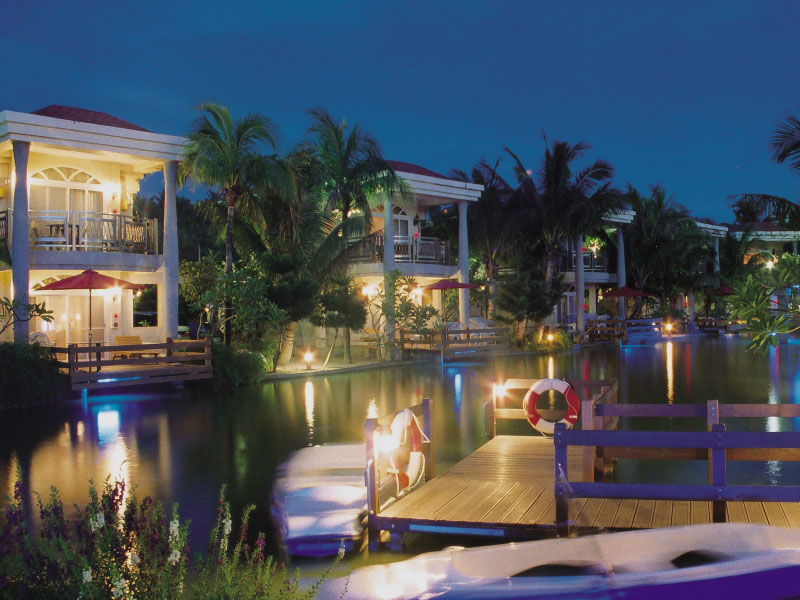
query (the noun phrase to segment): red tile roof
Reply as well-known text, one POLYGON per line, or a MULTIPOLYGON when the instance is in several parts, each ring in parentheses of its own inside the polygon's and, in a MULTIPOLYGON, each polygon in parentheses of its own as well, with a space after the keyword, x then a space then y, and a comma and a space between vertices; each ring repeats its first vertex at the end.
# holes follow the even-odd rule
POLYGON ((399 171, 409 173, 425 176, 446 179, 452 179, 452 178, 444 176, 438 173, 415 164, 405 162, 388 160, 388 162, 395 171, 399 171))
POLYGON ((57 105, 51 105, 33 112, 32 114, 54 118, 98 125, 115 127, 145 132, 149 131, 148 130, 126 121, 105 113, 79 108, 57 105))

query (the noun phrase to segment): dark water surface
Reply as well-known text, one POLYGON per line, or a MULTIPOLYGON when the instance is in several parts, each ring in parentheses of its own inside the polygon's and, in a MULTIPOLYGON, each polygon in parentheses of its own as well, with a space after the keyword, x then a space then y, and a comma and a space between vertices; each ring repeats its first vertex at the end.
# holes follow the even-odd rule
MULTIPOLYGON (((76 403, 20 412, 0 413, 0 498, 11 492, 18 467, 29 489, 46 495, 51 485, 56 485, 66 506, 87 501, 88 481, 102 482, 107 476, 123 476, 139 496, 149 494, 168 503, 179 502, 183 517, 192 519, 192 548, 203 550, 220 486, 226 483, 234 514, 238 515, 246 504, 256 504, 254 524, 260 530, 271 530, 268 515, 272 471, 293 450, 310 444, 362 441, 364 420, 372 403, 382 415, 416 403, 423 395, 434 399, 434 435, 436 468, 439 473, 485 442, 482 405, 489 397, 492 379, 547 377, 551 368, 555 376, 570 379, 620 378, 620 403, 703 403, 713 397, 724 403, 800 403, 800 344, 782 346, 763 357, 745 352, 746 341, 730 336, 715 340, 678 341, 651 346, 590 348, 551 356, 522 356, 489 362, 440 365, 440 361, 309 379, 293 379, 228 390, 207 387, 173 395, 150 396, 130 394, 89 398, 88 404, 76 403)), ((619 480, 703 483, 707 472, 705 462, 620 462, 619 480)), ((728 468, 731 483, 800 483, 800 467, 792 463, 740 463, 728 468)), ((727 424, 730 430, 793 431, 800 427, 798 419, 734 419, 727 424)), ((635 429, 703 430, 703 420, 636 420, 621 423, 619 427, 635 429)))

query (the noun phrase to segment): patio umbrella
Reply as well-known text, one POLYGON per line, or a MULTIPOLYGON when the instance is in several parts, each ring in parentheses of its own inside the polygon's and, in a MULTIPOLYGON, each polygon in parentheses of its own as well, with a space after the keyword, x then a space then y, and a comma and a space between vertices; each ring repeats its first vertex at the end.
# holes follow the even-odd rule
POLYGON ((639 290, 623 286, 604 294, 605 298, 614 297, 652 297, 651 295, 639 290))
POLYGON ((477 287, 475 284, 463 283, 448 279, 442 279, 438 281, 423 287, 426 290, 439 290, 462 289, 473 288, 477 287))
POLYGON ((735 295, 736 292, 728 285, 722 285, 717 289, 712 292, 713 295, 718 296, 728 296, 735 295))
POLYGON ((53 282, 36 290, 36 292, 78 290, 89 290, 89 311, 88 334, 88 341, 91 346, 92 334, 92 304, 91 300, 92 296, 92 290, 101 289, 108 289, 116 287, 123 289, 143 289, 148 287, 152 284, 138 284, 129 282, 101 274, 91 269, 87 269, 79 274, 53 282))

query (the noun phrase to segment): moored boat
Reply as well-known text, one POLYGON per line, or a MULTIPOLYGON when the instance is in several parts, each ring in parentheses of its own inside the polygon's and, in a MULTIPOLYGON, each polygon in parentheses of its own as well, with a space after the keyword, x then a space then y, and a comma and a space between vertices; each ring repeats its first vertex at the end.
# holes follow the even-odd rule
POLYGON ((324 582, 318 598, 339 598, 345 590, 348 600, 372 599, 401 600, 416 598, 513 599, 530 598, 588 599, 643 598, 650 600, 703 598, 756 598, 764 600, 800 597, 800 531, 759 525, 731 524, 702 525, 613 533, 570 539, 556 539, 471 548, 449 548, 442 551, 423 554, 408 560, 356 569, 348 577, 324 582))
MULTIPOLYGON (((365 483, 366 444, 333 444, 306 448, 296 451, 277 469, 273 493, 272 514, 281 532, 283 542, 289 555, 319 557, 358 550, 363 545, 366 522, 367 491, 365 483)), ((391 433, 387 432, 377 442, 385 467, 379 491, 379 500, 382 508, 419 486, 424 480, 424 458, 421 452, 421 446, 424 435, 412 411, 405 409, 396 415, 391 426, 391 433)))

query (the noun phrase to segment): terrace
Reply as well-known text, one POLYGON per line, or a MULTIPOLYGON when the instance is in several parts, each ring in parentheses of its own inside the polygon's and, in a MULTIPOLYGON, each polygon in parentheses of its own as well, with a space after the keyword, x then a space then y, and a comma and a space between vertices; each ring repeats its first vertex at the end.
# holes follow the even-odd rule
MULTIPOLYGON (((394 263, 409 263, 443 265, 453 265, 450 254, 449 242, 431 237, 422 237, 415 234, 411 236, 394 236, 394 263)), ((382 263, 384 256, 384 230, 379 230, 349 245, 347 251, 348 259, 354 263, 382 263)))

